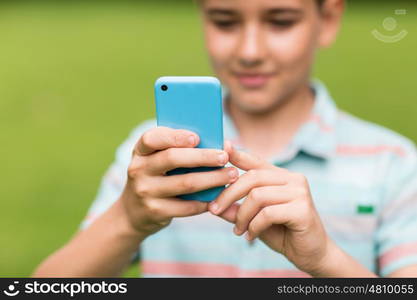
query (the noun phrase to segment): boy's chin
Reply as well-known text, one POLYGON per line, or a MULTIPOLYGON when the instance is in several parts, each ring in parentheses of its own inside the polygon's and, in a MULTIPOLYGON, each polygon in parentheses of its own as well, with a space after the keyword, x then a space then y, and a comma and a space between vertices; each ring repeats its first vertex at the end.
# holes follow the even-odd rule
POLYGON ((244 97, 246 98, 241 98, 236 101, 236 105, 238 109, 246 113, 251 114, 257 115, 266 114, 270 112, 277 104, 272 101, 268 101, 268 99, 266 98, 257 98, 244 97))

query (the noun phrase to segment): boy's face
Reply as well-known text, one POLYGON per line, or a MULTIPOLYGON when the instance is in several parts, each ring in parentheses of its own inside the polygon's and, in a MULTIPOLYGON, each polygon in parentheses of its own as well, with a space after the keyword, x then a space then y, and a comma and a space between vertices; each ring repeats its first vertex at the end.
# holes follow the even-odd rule
POLYGON ((317 47, 329 45, 335 37, 343 7, 343 0, 328 0, 321 11, 315 0, 202 0, 201 4, 206 43, 215 73, 228 88, 234 103, 241 109, 250 113, 259 113, 266 112, 290 97, 308 82, 317 47))

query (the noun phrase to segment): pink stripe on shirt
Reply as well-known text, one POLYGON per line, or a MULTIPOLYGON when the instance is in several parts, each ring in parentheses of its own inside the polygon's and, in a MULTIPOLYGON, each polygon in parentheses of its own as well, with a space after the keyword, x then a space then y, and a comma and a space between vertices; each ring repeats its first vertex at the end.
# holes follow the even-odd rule
POLYGON ((380 256, 379 261, 381 268, 385 267, 396 260, 400 259, 404 257, 413 255, 417 255, 417 242, 412 242, 414 243, 409 243, 400 245, 393 248, 389 250, 380 256))
POLYGON ((359 146, 351 145, 339 145, 337 148, 337 152, 338 154, 347 155, 372 155, 379 154, 383 152, 392 152, 400 156, 405 156, 405 151, 401 147, 395 146, 386 145, 368 146, 363 146, 357 145, 359 146))
POLYGON ((310 122, 315 122, 319 127, 322 131, 327 133, 329 132, 333 132, 334 130, 334 128, 333 128, 328 125, 324 123, 320 115, 312 114, 309 119, 310 122))
POLYGON ((143 273, 149 276, 155 275, 170 276, 199 277, 312 277, 306 273, 296 270, 285 269, 281 270, 244 270, 232 265, 208 263, 192 263, 178 262, 152 261, 146 260, 141 263, 143 273))

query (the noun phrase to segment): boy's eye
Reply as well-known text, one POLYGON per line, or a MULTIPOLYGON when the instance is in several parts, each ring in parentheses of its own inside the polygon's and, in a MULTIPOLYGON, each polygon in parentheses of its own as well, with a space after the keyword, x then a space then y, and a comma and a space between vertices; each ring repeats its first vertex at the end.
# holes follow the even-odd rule
POLYGON ((287 28, 293 26, 297 21, 293 19, 273 19, 268 22, 275 27, 282 28, 287 28))
POLYGON ((238 24, 238 21, 234 20, 212 20, 213 24, 217 27, 221 29, 231 29, 236 25, 238 24))

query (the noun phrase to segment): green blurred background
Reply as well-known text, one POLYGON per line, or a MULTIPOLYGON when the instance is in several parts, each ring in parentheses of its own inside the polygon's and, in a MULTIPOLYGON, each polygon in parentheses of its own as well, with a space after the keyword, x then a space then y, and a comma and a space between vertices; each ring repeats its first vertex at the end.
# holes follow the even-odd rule
MULTIPOLYGON (((73 235, 95 196, 101 177, 113 159, 116 147, 124 140, 131 129, 143 120, 154 116, 153 81, 161 75, 212 75, 205 53, 197 9, 191 1, 1 1, 0 6, 0 163, 1 167, 0 194, 0 277, 28 276, 42 259, 61 246, 73 235)), ((416 2, 351 1, 348 6, 340 38, 334 47, 320 53, 315 75, 327 83, 340 107, 361 117, 389 127, 417 141, 417 33, 416 2), (404 29, 410 33, 400 42, 389 44, 378 41, 370 34, 374 28, 382 33, 392 35, 404 29), (398 22, 398 28, 390 33, 381 24, 386 17, 394 17, 398 22), (407 15, 395 16, 395 9, 407 9, 407 15)), ((136 276, 139 270, 134 265, 124 276, 136 276)))

